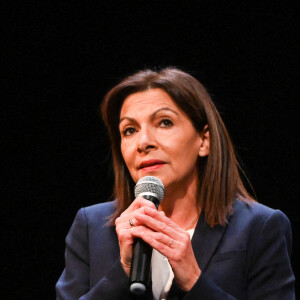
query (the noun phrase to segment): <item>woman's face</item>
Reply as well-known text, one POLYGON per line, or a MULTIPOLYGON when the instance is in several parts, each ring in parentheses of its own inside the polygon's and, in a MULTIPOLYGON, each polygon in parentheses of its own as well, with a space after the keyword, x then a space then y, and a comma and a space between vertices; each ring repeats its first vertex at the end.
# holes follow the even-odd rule
POLYGON ((141 178, 145 176, 156 176, 163 182, 166 188, 171 186, 175 187, 197 181, 197 171, 196 162, 199 155, 204 156, 208 154, 209 146, 206 152, 203 152, 204 139, 195 129, 190 120, 177 106, 170 96, 163 90, 156 88, 129 95, 125 100, 121 108, 119 129, 121 136, 121 151, 125 162, 134 181, 136 182, 141 178))

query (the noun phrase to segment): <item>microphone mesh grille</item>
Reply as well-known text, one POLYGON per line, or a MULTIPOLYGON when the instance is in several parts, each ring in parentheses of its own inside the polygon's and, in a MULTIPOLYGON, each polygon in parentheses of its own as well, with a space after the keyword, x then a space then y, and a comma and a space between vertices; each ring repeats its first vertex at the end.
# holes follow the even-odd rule
POLYGON ((146 192, 150 192, 156 195, 157 195, 157 199, 161 202, 164 196, 164 186, 162 182, 157 178, 153 176, 144 176, 146 177, 142 177, 137 183, 135 187, 135 197, 137 197, 141 194, 146 192))

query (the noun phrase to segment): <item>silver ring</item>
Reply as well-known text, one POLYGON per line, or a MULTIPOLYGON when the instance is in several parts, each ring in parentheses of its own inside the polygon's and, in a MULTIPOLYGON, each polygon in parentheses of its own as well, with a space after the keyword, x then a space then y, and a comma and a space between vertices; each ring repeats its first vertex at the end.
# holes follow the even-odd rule
POLYGON ((168 246, 169 248, 172 244, 174 240, 172 239, 169 244, 168 246))
POLYGON ((134 227, 135 226, 130 218, 129 221, 130 226, 134 227))

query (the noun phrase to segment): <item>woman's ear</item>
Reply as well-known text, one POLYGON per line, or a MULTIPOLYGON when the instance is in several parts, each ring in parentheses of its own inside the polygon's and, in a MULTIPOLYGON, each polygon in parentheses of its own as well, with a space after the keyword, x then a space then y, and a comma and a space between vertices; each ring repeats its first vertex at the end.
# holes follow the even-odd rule
POLYGON ((201 143, 199 151, 199 155, 200 157, 204 157, 208 155, 209 154, 210 146, 210 137, 208 125, 205 125, 200 135, 201 141, 201 143))

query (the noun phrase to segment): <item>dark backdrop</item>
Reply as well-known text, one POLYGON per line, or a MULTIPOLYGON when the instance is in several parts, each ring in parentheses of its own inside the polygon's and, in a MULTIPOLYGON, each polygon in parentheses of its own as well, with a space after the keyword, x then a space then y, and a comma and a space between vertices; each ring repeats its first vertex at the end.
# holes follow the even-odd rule
POLYGON ((4 195, 1 200, 3 240, 3 268, 6 278, 2 292, 10 295, 7 299, 54 299, 54 286, 64 267, 64 240, 78 208, 107 200, 110 196, 113 178, 110 166, 109 142, 97 109, 104 94, 123 77, 145 67, 177 66, 193 74, 207 87, 222 115, 231 135, 241 162, 252 183, 259 201, 274 208, 279 208, 290 218, 294 233, 293 264, 295 274, 299 274, 299 260, 296 256, 300 246, 296 236, 299 224, 297 143, 299 135, 296 90, 296 64, 298 60, 296 17, 300 14, 292 1, 153 1, 98 1, 99 3, 73 1, 68 2, 44 1, 28 3, 2 2, 2 31, 4 35, 0 56, 1 76, 5 83, 1 91, 1 102, 6 108, 0 112, 4 130, 2 164, 4 195))

